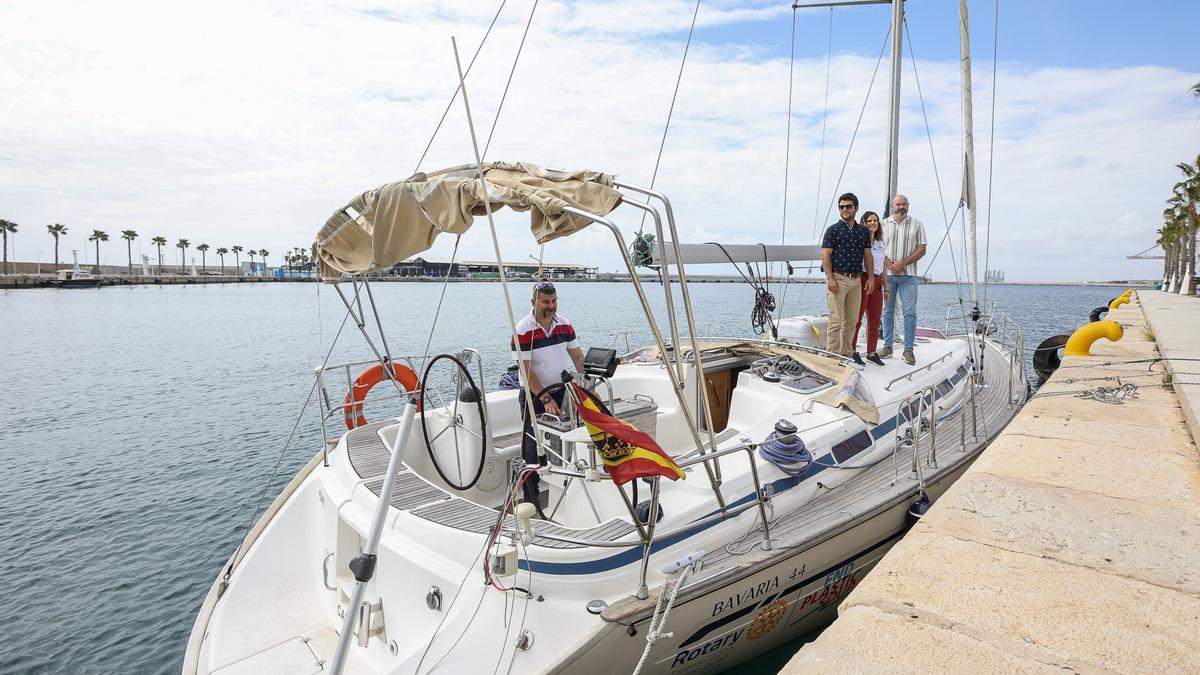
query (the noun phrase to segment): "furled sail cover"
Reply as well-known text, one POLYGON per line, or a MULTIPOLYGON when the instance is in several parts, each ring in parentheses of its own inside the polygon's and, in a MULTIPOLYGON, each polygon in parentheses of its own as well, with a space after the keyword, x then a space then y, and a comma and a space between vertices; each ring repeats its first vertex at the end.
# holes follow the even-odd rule
MULTIPOLYGON (((342 273, 359 274, 385 269, 429 248, 439 233, 461 234, 471 226, 475 216, 486 215, 485 196, 475 164, 452 168, 429 174, 423 173, 362 193, 330 217, 317 235, 314 252, 322 278, 338 278, 342 273)), ((613 188, 612 176, 593 171, 552 171, 525 163, 513 164, 496 162, 483 165, 488 199, 494 212, 504 205, 516 211, 531 211, 531 229, 537 242, 543 243, 585 228, 590 222, 562 211, 566 205, 603 216, 620 204, 621 194, 613 188)))

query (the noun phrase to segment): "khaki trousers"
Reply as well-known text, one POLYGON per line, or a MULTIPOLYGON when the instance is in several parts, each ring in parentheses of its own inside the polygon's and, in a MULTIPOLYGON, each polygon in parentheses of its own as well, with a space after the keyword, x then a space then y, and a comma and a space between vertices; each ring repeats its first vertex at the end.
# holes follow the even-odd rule
POLYGON ((849 357, 854 350, 853 339, 861 305, 863 287, 860 275, 841 274, 835 272, 833 276, 837 284, 837 293, 827 291, 827 299, 829 310, 829 324, 827 330, 827 351, 849 357))

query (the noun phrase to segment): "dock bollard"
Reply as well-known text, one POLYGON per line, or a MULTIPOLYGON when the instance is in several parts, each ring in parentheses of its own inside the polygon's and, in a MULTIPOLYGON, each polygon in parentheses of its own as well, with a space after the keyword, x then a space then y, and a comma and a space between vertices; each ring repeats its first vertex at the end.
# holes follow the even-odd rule
POLYGON ((1123 327, 1115 321, 1104 320, 1087 324, 1075 331, 1067 341, 1064 350, 1064 356, 1085 356, 1090 355, 1090 346, 1098 339, 1105 338, 1113 342, 1120 340, 1123 336, 1123 327))

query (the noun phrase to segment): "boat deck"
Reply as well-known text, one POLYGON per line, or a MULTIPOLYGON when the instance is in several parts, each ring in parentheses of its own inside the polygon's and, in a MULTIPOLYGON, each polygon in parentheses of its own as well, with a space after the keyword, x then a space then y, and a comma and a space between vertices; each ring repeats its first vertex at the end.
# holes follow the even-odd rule
MULTIPOLYGON (((912 470, 912 451, 900 451, 898 473, 890 458, 863 470, 854 479, 814 497, 803 509, 779 515, 771 521, 771 538, 776 550, 817 543, 842 531, 853 522, 900 499, 908 499, 917 491, 918 481, 912 470)), ((936 443, 930 443, 930 433, 923 436, 918 452, 926 483, 931 483, 969 463, 1016 413, 1008 394, 1008 363, 998 350, 990 345, 984 360, 984 387, 978 390, 976 405, 977 436, 972 435, 971 406, 969 401, 956 413, 936 424, 936 443), (937 467, 928 465, 935 451, 937 467)), ((390 503, 393 507, 445 526, 485 534, 496 526, 498 511, 454 496, 403 467, 390 503)), ((349 461, 368 489, 379 496, 390 455, 377 431, 396 422, 389 420, 366 425, 347 434, 346 443, 349 461)), ((755 545, 762 537, 748 536, 742 541, 708 553, 703 559, 703 572, 694 577, 687 590, 700 590, 708 579, 714 581, 737 568, 754 567, 775 556, 755 545)), ((583 540, 618 541, 636 530, 628 520, 615 518, 590 528, 568 528, 553 523, 539 522, 537 533, 583 540)), ((646 602, 630 599, 628 605, 624 602, 609 608, 605 618, 638 612, 646 602)), ((581 548, 585 545, 536 537, 533 545, 551 548, 581 548)), ((719 436, 725 439, 738 432, 727 430, 719 436)))
MULTIPOLYGON (((679 593, 679 602, 704 593, 738 572, 749 573, 771 564, 786 549, 812 546, 841 533, 866 516, 881 511, 898 502, 912 502, 920 482, 912 471, 913 453, 909 448, 898 455, 898 477, 891 458, 862 470, 860 475, 837 488, 818 494, 801 509, 777 516, 770 521, 772 551, 761 550, 761 529, 739 541, 708 553, 702 559, 701 571, 690 577, 686 587, 679 593)), ((968 466, 1013 417, 1021 406, 1009 403, 1007 359, 990 344, 984 360, 984 386, 977 390, 976 421, 978 436, 973 438, 970 401, 959 411, 936 424, 936 443, 931 443, 928 431, 922 439, 917 451, 925 482, 929 484, 968 466), (937 468, 929 465, 935 451, 937 468)), ((632 596, 610 606, 602 615, 607 620, 628 623, 637 621, 654 609, 659 592, 652 588, 648 599, 640 600, 632 596)), ((1024 398, 1014 378, 1012 395, 1024 398)))

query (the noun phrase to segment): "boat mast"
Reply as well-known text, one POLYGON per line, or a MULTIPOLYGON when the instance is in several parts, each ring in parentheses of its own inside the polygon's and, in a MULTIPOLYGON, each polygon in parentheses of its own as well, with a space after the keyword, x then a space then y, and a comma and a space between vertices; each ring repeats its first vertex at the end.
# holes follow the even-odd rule
POLYGON ((961 59, 961 70, 964 144, 962 202, 965 206, 969 225, 970 247, 970 264, 972 311, 973 319, 977 321, 980 315, 978 295, 975 170, 973 136, 972 87, 968 15, 967 0, 959 0, 961 59))
POLYGON ((889 112, 889 123, 884 214, 885 218, 889 216, 893 197, 897 194, 898 176, 899 111, 901 84, 902 44, 904 8, 903 0, 893 0, 892 5, 892 25, 891 78, 889 112))
POLYGON ((892 4, 892 20, 890 32, 892 36, 888 139, 884 214, 885 218, 890 215, 891 200, 897 192, 898 177, 899 111, 901 87, 902 43, 904 8, 904 0, 830 0, 823 2, 793 2, 792 9, 884 4, 892 4))

